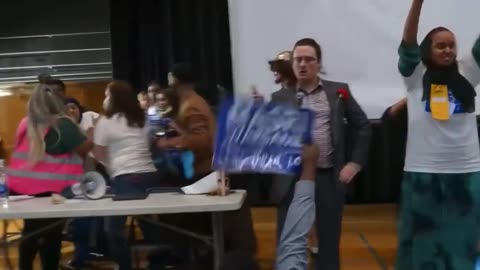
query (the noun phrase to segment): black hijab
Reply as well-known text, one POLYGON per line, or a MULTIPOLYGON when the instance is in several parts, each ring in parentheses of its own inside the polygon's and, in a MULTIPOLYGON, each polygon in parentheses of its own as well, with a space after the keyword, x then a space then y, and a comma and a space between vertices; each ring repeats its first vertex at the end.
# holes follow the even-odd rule
POLYGON ((423 92, 422 101, 429 100, 430 98, 430 94, 431 84, 447 85, 449 90, 451 90, 453 95, 462 105, 465 111, 466 112, 470 113, 475 111, 475 99, 476 93, 474 88, 468 80, 458 72, 458 64, 456 61, 451 65, 444 67, 437 67, 432 64, 431 59, 432 36, 439 32, 446 31, 451 32, 447 28, 441 27, 437 27, 428 33, 420 45, 421 59, 424 64, 427 68, 423 78, 423 92))

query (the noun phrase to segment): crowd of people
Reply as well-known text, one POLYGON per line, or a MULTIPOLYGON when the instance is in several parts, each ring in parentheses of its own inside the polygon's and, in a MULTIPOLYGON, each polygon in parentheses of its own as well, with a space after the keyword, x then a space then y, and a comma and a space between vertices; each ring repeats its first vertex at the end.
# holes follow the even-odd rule
MULTIPOLYGON (((94 170, 102 172, 115 194, 142 192, 151 187, 166 186, 182 186, 197 180, 210 173, 216 124, 214 115, 206 101, 196 93, 194 72, 188 64, 175 64, 168 76, 169 85, 166 90, 156 83, 151 83, 146 91, 137 92, 126 81, 112 81, 106 88, 102 115, 86 110, 76 99, 66 96, 65 85, 59 80, 42 78, 30 97, 26 116, 20 123, 16 133, 16 144, 8 169, 8 186, 13 193, 40 196, 50 196, 75 183, 85 171, 94 170)), ((480 38, 462 59, 457 61, 457 46, 454 34, 442 26, 429 32, 421 43, 417 43, 418 27, 423 0, 412 0, 400 46, 398 68, 407 88, 407 97, 387 110, 384 119, 400 117, 408 122, 403 180, 401 184, 402 195, 399 219, 399 239, 396 270, 453 269, 474 269, 475 259, 480 252, 480 150, 475 111, 475 88, 480 82, 480 38)), ((307 247, 310 239, 316 269, 339 270, 341 226, 346 187, 367 163, 371 132, 369 120, 350 92, 348 84, 326 80, 320 77, 323 57, 320 45, 313 39, 305 38, 296 42, 292 50, 280 53, 269 65, 281 89, 271 95, 273 103, 310 109, 314 114, 312 142, 305 142, 302 157, 302 173, 298 176, 276 175, 270 185, 271 199, 278 204, 277 235, 278 243, 276 265, 277 270, 307 269, 308 262, 307 247), (356 132, 348 135, 346 125, 352 126, 356 132), (354 144, 347 148, 347 138, 354 144)), ((84 267, 93 252, 106 254, 119 265, 119 270, 132 269, 132 259, 124 229, 127 217, 77 218, 69 226, 76 251, 69 267, 78 268, 84 267), (92 226, 103 228, 96 236, 101 244, 94 251, 87 240, 93 231, 92 226)), ((60 219, 27 219, 22 233, 26 235, 46 227, 50 228, 21 242, 19 249, 19 265, 21 270, 33 269, 34 256, 39 252, 43 269, 58 269, 64 221, 60 219)), ((240 210, 226 213, 224 217, 226 248, 225 269, 258 270, 255 260, 256 245, 249 205, 245 204, 240 210)), ((168 252, 149 254, 150 269, 183 263, 191 257, 192 243, 183 236, 170 233, 139 218, 138 222, 146 242, 169 244, 168 252)), ((174 214, 155 217, 178 227, 198 232, 208 232, 210 220, 207 214, 174 214)))

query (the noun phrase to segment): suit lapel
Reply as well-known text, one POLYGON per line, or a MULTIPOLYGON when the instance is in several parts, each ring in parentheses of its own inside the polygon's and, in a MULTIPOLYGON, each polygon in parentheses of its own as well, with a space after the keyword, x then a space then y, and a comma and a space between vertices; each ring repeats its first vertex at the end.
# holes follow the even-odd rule
POLYGON ((326 94, 330 106, 330 110, 331 114, 330 117, 331 131, 332 141, 335 148, 339 142, 339 136, 337 136, 339 132, 339 126, 342 122, 343 116, 339 106, 338 98, 337 93, 337 88, 335 84, 328 81, 323 81, 324 90, 326 94))
POLYGON ((323 81, 323 88, 326 94, 329 104, 331 112, 331 118, 333 119, 334 116, 336 111, 335 109, 337 105, 337 96, 335 87, 328 81, 323 81))

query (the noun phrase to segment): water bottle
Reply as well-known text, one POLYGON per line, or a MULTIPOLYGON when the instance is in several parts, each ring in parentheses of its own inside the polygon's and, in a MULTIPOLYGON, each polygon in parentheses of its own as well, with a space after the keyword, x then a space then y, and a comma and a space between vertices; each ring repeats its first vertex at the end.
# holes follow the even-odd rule
POLYGON ((5 161, 2 159, 0 159, 0 203, 3 209, 4 208, 8 208, 8 191, 6 181, 5 161))

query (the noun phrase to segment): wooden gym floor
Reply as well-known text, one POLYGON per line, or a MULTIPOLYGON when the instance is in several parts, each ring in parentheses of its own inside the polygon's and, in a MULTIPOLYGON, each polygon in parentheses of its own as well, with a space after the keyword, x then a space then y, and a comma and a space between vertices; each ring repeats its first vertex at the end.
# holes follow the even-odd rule
MULTIPOLYGON (((343 221, 341 245, 341 260, 342 270, 388 270, 393 269, 396 249, 396 205, 347 205, 345 209, 343 221)), ((253 210, 254 221, 259 250, 258 255, 258 260, 262 267, 262 270, 268 270, 273 269, 272 267, 275 254, 275 245, 276 213, 274 208, 257 208, 253 210)))
MULTIPOLYGON (((345 208, 341 246, 341 252, 342 270, 388 270, 393 269, 396 247, 396 205, 350 205, 345 208)), ((275 208, 255 208, 252 210, 255 229, 257 236, 259 251, 257 257, 262 269, 267 270, 273 269, 273 265, 275 254, 275 236, 276 224, 275 219, 276 215, 275 208)), ((70 243, 64 243, 62 250, 63 255, 62 262, 67 262, 71 256, 73 248, 70 243)), ((16 266, 18 254, 15 246, 10 251, 10 259, 16 266)), ((0 269, 5 269, 4 265, 3 254, 0 253, 0 269)), ((110 265, 99 266, 99 269, 112 269, 110 265)), ((13 224, 9 227, 9 231, 19 230, 13 224)), ((36 269, 41 269, 37 263, 36 269)), ((21 226, 21 221, 16 224, 21 226)))

